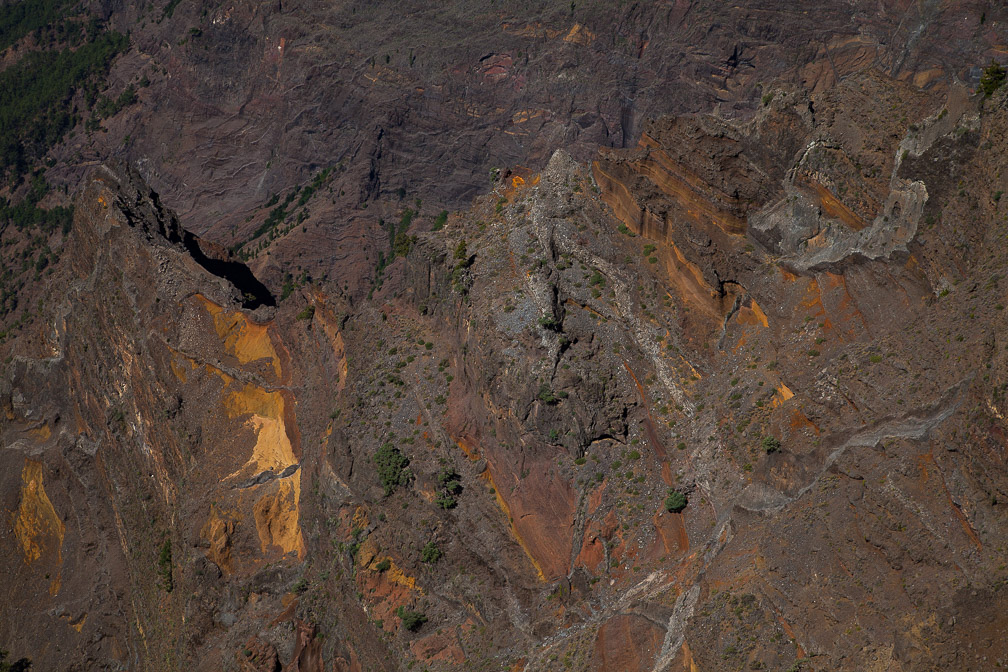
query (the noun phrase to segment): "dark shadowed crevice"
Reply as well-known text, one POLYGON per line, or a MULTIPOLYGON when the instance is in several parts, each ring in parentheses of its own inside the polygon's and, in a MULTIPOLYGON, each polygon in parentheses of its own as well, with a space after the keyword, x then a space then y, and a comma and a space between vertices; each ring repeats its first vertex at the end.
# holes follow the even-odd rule
POLYGON ((253 310, 261 306, 276 306, 276 300, 266 287, 259 281, 245 264, 235 261, 222 260, 207 256, 199 246, 199 239, 189 231, 183 229, 182 243, 194 260, 209 272, 228 281, 242 293, 242 306, 246 309, 253 310))

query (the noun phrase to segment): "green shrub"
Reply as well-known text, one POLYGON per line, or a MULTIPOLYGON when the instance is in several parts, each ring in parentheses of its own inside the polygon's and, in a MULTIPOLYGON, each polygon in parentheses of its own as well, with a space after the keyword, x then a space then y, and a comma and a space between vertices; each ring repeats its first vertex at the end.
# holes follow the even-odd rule
POLYGON ((436 499, 436 503, 442 508, 447 510, 453 508, 457 505, 457 496, 460 495, 463 489, 460 480, 460 476, 454 469, 447 467, 442 467, 438 477, 439 493, 436 499))
POLYGON ((166 539, 162 545, 159 553, 158 562, 159 573, 162 579, 162 586, 166 592, 171 593, 173 589, 172 562, 172 558, 171 539, 166 539))
POLYGON ((404 627, 411 632, 417 631, 429 619, 422 613, 409 610, 402 606, 396 608, 396 614, 401 620, 404 627))
POLYGON ((427 564, 432 564, 437 562, 444 555, 432 540, 425 545, 421 552, 421 561, 427 564))
POLYGON ((432 231, 436 231, 441 229, 445 224, 447 220, 449 214, 447 210, 442 210, 435 219, 434 223, 432 227, 432 231))
POLYGON ((409 460, 401 451, 390 443, 385 443, 377 450, 372 459, 376 466, 386 496, 390 495, 398 486, 408 484, 413 475, 408 468, 409 460))
POLYGON ((389 558, 385 558, 378 562, 375 566, 375 570, 379 572, 385 572, 391 568, 391 562, 389 558))
POLYGON ((547 384, 543 383, 540 387, 538 396, 539 400, 549 405, 553 405, 559 403, 559 398, 555 395, 547 384))
POLYGON ((299 320, 312 320, 314 316, 315 312, 315 306, 309 305, 297 314, 296 319, 299 320))
POLYGON ((993 93, 1005 83, 1006 77, 1006 70, 998 63, 992 59, 991 64, 985 69, 981 78, 979 87, 986 97, 990 97, 993 93))
POLYGON ((552 317, 541 317, 538 322, 540 326, 547 330, 554 331, 560 331, 561 327, 560 322, 552 317))
POLYGON ((772 436, 765 436, 762 440, 761 445, 766 454, 770 454, 780 450, 781 444, 779 440, 772 436))
POLYGON ((396 236, 394 240, 393 250, 395 255, 404 257, 407 256, 412 246, 416 241, 416 237, 407 235, 404 231, 400 231, 396 236))
POLYGON ((408 229, 416 213, 417 212, 407 207, 403 211, 399 225, 400 230, 404 231, 408 229))
POLYGON ((686 495, 678 490, 670 489, 665 500, 665 506, 667 511, 671 513, 678 513, 685 509, 688 503, 686 495))

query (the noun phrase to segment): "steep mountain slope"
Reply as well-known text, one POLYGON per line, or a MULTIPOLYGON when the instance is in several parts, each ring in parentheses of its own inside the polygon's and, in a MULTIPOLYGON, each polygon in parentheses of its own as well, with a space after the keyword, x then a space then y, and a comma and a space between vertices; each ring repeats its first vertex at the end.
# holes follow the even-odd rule
POLYGON ((403 207, 421 197, 433 216, 442 208, 466 208, 472 197, 491 188, 494 176, 520 165, 540 170, 557 147, 581 159, 590 159, 598 146, 633 147, 645 123, 662 115, 718 110, 727 118, 751 116, 773 81, 788 81, 814 93, 826 92, 840 79, 871 68, 940 96, 954 82, 976 83, 977 68, 1003 49, 1003 10, 984 3, 899 2, 815 3, 798 9, 771 1, 730 6, 720 2, 628 3, 599 2, 419 4, 238 2, 227 6, 170 2, 165 8, 100 5, 111 27, 131 33, 132 49, 110 73, 110 98, 134 83, 138 102, 102 123, 108 133, 79 133, 53 154, 57 164, 47 174, 51 182, 76 187, 95 163, 114 155, 133 163, 193 232, 258 256, 255 271, 278 285, 286 272, 322 277, 336 261, 359 269, 352 277, 370 276, 383 235, 376 221, 397 219, 403 207), (296 230, 262 231, 272 209, 271 198, 307 184, 325 168, 332 168, 331 191, 300 213, 296 230))
POLYGON ((719 8, 698 3, 509 9, 524 20, 448 5, 405 22, 387 9, 286 4, 105 8, 110 25, 133 26, 133 50, 116 60, 111 79, 151 74, 138 103, 111 117, 109 134, 55 146, 49 180, 82 180, 61 254, 22 291, 30 312, 0 345, 0 508, 0 564, 5 572, 0 645, 42 669, 447 670, 995 669, 1008 663, 1004 639, 1008 481, 1004 412, 1008 203, 1003 200, 1008 93, 985 95, 962 83, 1004 32, 996 12, 980 4, 887 3, 825 8, 815 24, 780 6, 719 8), (413 91, 388 125, 373 114, 407 88, 413 91), (404 51, 412 39, 431 40, 444 25, 444 51, 404 51), (467 207, 435 214, 482 191, 490 167, 503 169, 467 207), (185 109, 182 144, 164 118, 185 109), (515 127, 531 123, 527 142, 514 140, 515 127), (69 159, 87 150, 104 164, 69 159))

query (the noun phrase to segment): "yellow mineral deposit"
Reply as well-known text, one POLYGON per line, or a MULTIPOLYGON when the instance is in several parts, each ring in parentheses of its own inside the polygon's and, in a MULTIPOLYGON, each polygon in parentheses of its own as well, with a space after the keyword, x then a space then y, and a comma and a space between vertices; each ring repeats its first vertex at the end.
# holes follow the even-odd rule
POLYGON ((230 392, 225 399, 225 407, 230 415, 235 418, 245 415, 251 415, 249 420, 256 434, 256 443, 246 467, 252 467, 255 472, 271 470, 278 472, 297 462, 285 423, 285 401, 282 392, 266 390, 249 382, 240 390, 230 392))
POLYGON ((385 577, 389 582, 404 586, 408 589, 423 594, 423 590, 417 587, 415 577, 408 575, 388 556, 380 556, 378 547, 372 538, 368 537, 362 544, 358 552, 358 561, 361 566, 367 567, 373 571, 377 571, 376 566, 383 560, 388 560, 389 566, 384 572, 385 577))
POLYGON ((26 563, 30 564, 55 551, 57 564, 62 562, 61 552, 65 531, 65 525, 60 519, 45 491, 43 484, 42 463, 27 458, 22 473, 22 482, 20 505, 15 515, 14 526, 15 535, 20 543, 26 563))
POLYGON ((278 380, 281 375, 281 364, 268 331, 268 325, 260 325, 250 321, 246 315, 239 311, 226 311, 220 306, 198 293, 196 297, 213 318, 216 332, 228 352, 236 357, 240 363, 245 364, 262 359, 269 359, 278 380))
POLYGON ((65 615, 62 617, 66 620, 69 627, 73 628, 76 632, 80 633, 85 625, 87 618, 87 613, 82 614, 76 621, 72 619, 70 615, 65 615))
POLYGON ((276 491, 272 494, 267 494, 256 502, 253 512, 263 554, 268 554, 273 547, 277 547, 284 553, 296 552, 299 559, 304 558, 305 550, 299 519, 300 471, 278 483, 276 491))
POLYGON ((234 521, 221 514, 217 507, 213 506, 209 517, 201 530, 200 535, 209 545, 207 556, 212 561, 226 574, 231 574, 234 570, 234 557, 233 559, 231 537, 234 531, 234 521))
POLYGON ((771 400, 771 406, 775 408, 784 402, 792 398, 794 395, 790 388, 782 382, 779 385, 776 392, 771 400))
POLYGON ((596 37, 594 33, 588 30, 582 25, 579 23, 575 23, 567 34, 563 39, 564 42, 577 44, 585 46, 590 44, 596 37))
POLYGON ((501 492, 497 487, 493 477, 489 468, 479 475, 486 480, 493 492, 498 505, 508 522, 510 532, 516 541, 525 553, 533 568, 538 578, 541 582, 545 582, 546 578, 540 564, 535 557, 528 545, 522 537, 516 527, 508 504, 501 492))

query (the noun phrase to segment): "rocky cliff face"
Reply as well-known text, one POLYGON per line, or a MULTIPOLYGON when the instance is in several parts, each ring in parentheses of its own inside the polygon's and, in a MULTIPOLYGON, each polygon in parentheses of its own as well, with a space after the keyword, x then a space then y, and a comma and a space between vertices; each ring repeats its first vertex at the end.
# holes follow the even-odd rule
MULTIPOLYGON (((758 111, 773 82, 785 82, 817 96, 830 96, 837 83, 872 71, 907 84, 906 90, 942 95, 953 83, 976 83, 980 66, 1001 51, 1001 10, 978 3, 898 2, 815 3, 799 10, 770 1, 731 6, 718 2, 632 3, 592 2, 503 5, 496 3, 377 5, 373 3, 241 2, 224 7, 185 2, 138 9, 105 2, 99 9, 114 27, 131 33, 134 47, 112 70, 109 86, 114 94, 133 82, 139 102, 102 123, 109 133, 77 134, 53 153, 57 163, 48 173, 51 181, 76 186, 95 163, 113 155, 130 161, 194 233, 257 256, 255 272, 279 285, 285 273, 320 277, 336 263, 355 268, 347 287, 366 293, 353 279, 371 276, 382 237, 374 222, 393 219, 418 196, 433 210, 467 208, 471 198, 492 188, 495 176, 521 165, 538 172, 558 147, 581 160, 593 160, 597 147, 635 147, 646 125, 663 115, 718 111, 723 118, 748 119, 758 111), (314 199, 297 226, 309 236, 259 234, 274 207, 271 197, 308 184, 325 167, 333 170, 325 197, 314 199)), ((878 102, 869 90, 852 95, 863 106, 878 102)))
MULTIPOLYGON (((5 572, 0 644, 44 669, 447 670, 995 669, 1005 663, 1006 467, 1004 278, 1006 93, 985 97, 962 85, 970 59, 1003 31, 994 9, 899 3, 824 9, 815 25, 778 6, 573 6, 529 18, 445 7, 416 14, 417 40, 447 22, 444 53, 383 35, 403 29, 385 10, 361 6, 241 5, 204 11, 182 3, 156 21, 124 9, 111 20, 138 23, 137 50, 117 62, 124 74, 146 53, 170 54, 150 90, 168 110, 194 99, 175 158, 147 154, 169 130, 149 122, 116 160, 87 171, 60 259, 30 290, 34 317, 0 343, 0 564, 5 572), (435 217, 421 200, 454 205, 483 190, 485 171, 510 165, 467 207, 435 217), (387 124, 365 114, 409 89, 387 124), (494 39, 448 39, 465 29, 494 39), (708 113, 662 115, 679 105, 708 113), (926 54, 941 38, 943 61, 926 54)), ((127 115, 159 119, 153 97, 127 115)), ((67 179, 85 168, 59 165, 67 179)))

